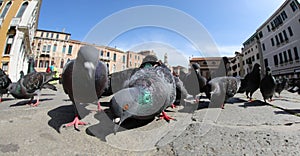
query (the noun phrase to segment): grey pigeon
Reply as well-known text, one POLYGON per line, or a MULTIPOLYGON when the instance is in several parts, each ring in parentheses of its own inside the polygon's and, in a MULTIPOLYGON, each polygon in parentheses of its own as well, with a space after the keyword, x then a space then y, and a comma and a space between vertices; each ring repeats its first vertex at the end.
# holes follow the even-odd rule
MULTIPOLYGON (((181 72, 180 78, 182 81, 188 93, 195 97, 201 92, 204 92, 204 88, 207 82, 206 78, 202 77, 200 71, 200 65, 197 63, 192 63, 192 68, 190 72, 186 74, 182 73, 181 72)), ((195 99, 198 100, 198 98, 195 99)))
POLYGON ((50 81, 57 80, 54 78, 53 77, 55 73, 37 72, 32 72, 19 79, 17 82, 13 83, 11 83, 8 87, 9 93, 13 95, 12 96, 18 99, 31 99, 30 102, 31 103, 34 97, 34 96, 38 95, 37 100, 35 104, 32 104, 32 106, 38 106, 40 93, 43 88, 46 88, 51 89, 55 91, 57 90, 55 86, 51 84, 49 84, 50 81))
POLYGON ((2 102, 2 98, 3 94, 7 94, 8 90, 8 86, 12 83, 9 77, 8 78, 8 74, 7 76, 4 71, 0 68, 0 102, 2 102))
POLYGON ((91 103, 97 101, 98 107, 98 111, 102 110, 101 109, 99 100, 107 85, 108 79, 107 66, 98 59, 98 52, 96 48, 89 46, 85 46, 80 48, 76 60, 72 60, 67 63, 64 68, 62 75, 62 83, 64 91, 67 94, 74 105, 75 116, 74 121, 70 123, 65 125, 66 127, 74 125, 76 130, 78 130, 78 125, 84 125, 85 123, 80 121, 80 117, 76 105, 83 103, 91 103))
POLYGON ((213 79, 208 82, 207 89, 207 95, 210 100, 210 107, 215 108, 220 107, 223 109, 224 109, 224 105, 227 100, 232 97, 237 93, 238 88, 239 88, 241 83, 239 78, 233 77, 229 77, 226 76, 222 77, 218 77, 213 79))
POLYGON ((114 122, 117 123, 114 129, 115 133, 117 131, 122 122, 128 118, 145 119, 152 118, 161 113, 166 120, 173 119, 166 115, 167 114, 163 111, 175 101, 176 93, 176 87, 174 78, 169 69, 161 66, 157 66, 155 67, 143 68, 135 72, 131 77, 126 83, 125 88, 119 91, 113 96, 112 100, 111 109, 115 117, 114 122))
POLYGON ((243 80, 241 80, 241 86, 238 91, 240 93, 246 92, 246 96, 252 101, 252 96, 255 91, 259 88, 260 84, 260 65, 256 63, 253 68, 251 72, 247 74, 243 80), (250 92, 250 97, 249 95, 250 92))
POLYGON ((285 88, 286 90, 287 86, 288 79, 284 77, 280 79, 275 80, 277 81, 276 82, 275 92, 278 93, 278 94, 280 98, 280 94, 285 88))
POLYGON ((264 100, 266 103, 266 99, 270 99, 268 100, 272 101, 272 98, 275 92, 276 82, 275 78, 273 77, 271 73, 271 69, 268 67, 266 67, 266 74, 262 80, 261 79, 260 86, 260 90, 264 100))
POLYGON ((211 72, 211 78, 210 76, 209 80, 214 78, 219 77, 228 76, 228 72, 230 63, 228 58, 224 56, 224 57, 221 58, 220 63, 217 69, 211 72))

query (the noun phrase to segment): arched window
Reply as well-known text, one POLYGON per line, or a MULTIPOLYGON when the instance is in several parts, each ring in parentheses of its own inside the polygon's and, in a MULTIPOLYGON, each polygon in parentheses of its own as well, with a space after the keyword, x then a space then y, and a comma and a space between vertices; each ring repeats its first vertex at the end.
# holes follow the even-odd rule
POLYGON ((0 16, 0 18, 4 18, 6 15, 12 3, 10 0, 6 5, 2 12, 0 16))
POLYGON ((26 3, 23 3, 19 11, 18 12, 16 17, 18 18, 22 17, 22 16, 26 9, 28 5, 28 2, 24 2, 26 3))

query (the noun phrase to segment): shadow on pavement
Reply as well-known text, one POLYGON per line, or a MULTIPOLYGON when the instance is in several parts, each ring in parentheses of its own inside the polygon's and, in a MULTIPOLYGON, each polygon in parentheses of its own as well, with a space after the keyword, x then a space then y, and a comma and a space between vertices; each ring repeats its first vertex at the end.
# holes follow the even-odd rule
MULTIPOLYGON (((48 121, 48 125, 53 128, 59 133, 60 133, 60 129, 62 126, 63 125, 73 121, 75 116, 74 107, 74 105, 72 104, 70 105, 68 105, 60 106, 56 108, 51 110, 46 114, 52 118, 48 121)), ((87 106, 84 104, 82 104, 82 105, 76 109, 80 110, 79 117, 80 115, 81 119, 83 118, 91 112, 83 107, 87 106)))
MULTIPOLYGON (((15 104, 10 105, 10 107, 23 106, 29 104, 30 100, 26 100, 18 102, 15 104)), ((40 102, 41 105, 41 102, 45 101, 53 100, 53 98, 45 98, 43 99, 38 100, 41 101, 40 102)), ((36 103, 37 101, 37 100, 33 100, 32 103, 36 103)))
MULTIPOLYGON (((99 123, 91 126, 86 129, 86 133, 89 135, 94 136, 98 138, 103 141, 106 141, 106 136, 107 136, 114 133, 114 129, 115 123, 111 120, 113 120, 113 116, 110 109, 106 109, 94 115, 95 119, 99 120, 99 123)), ((117 132, 118 133, 125 130, 132 129, 144 126, 148 124, 154 120, 154 117, 153 119, 145 120, 139 120, 131 118, 127 119, 121 124, 121 125, 117 132)))
POLYGON ((246 102, 242 105, 239 105, 239 107, 244 107, 244 108, 248 107, 252 107, 265 106, 270 104, 263 102, 259 100, 256 100, 251 102, 246 102))

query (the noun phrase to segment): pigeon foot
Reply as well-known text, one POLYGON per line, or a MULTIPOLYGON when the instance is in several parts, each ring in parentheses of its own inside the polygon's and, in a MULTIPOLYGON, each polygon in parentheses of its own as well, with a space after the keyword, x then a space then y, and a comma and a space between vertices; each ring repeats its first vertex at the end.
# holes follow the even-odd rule
POLYGON ((175 103, 174 105, 173 103, 171 106, 172 109, 175 109, 176 107, 175 103))
POLYGON ((169 116, 163 111, 162 110, 162 115, 160 115, 160 119, 164 119, 168 122, 171 120, 175 120, 176 121, 176 119, 174 119, 174 118, 169 116))
POLYGON ((75 115, 75 117, 73 121, 65 125, 64 127, 69 127, 74 125, 75 129, 79 131, 78 126, 79 125, 86 125, 88 124, 79 120, 78 115, 75 115))

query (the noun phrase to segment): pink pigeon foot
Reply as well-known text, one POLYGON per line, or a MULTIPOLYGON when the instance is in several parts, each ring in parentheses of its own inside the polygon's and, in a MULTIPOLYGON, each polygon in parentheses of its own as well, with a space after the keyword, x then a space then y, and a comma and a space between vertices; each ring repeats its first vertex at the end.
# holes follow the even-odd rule
POLYGON ((177 105, 173 104, 171 106, 172 109, 176 108, 176 106, 177 105))
POLYGON ((169 116, 163 111, 162 110, 162 115, 160 115, 160 119, 164 119, 169 122, 171 120, 176 120, 174 118, 169 116))
POLYGON ((88 124, 79 120, 78 115, 75 115, 75 117, 73 121, 65 125, 65 127, 69 127, 73 125, 74 125, 76 130, 80 130, 78 129, 78 125, 84 125, 88 124))
POLYGON ((224 104, 222 104, 221 107, 221 109, 224 109, 224 104))
POLYGON ((32 103, 31 106, 33 107, 37 107, 39 104, 39 99, 35 102, 37 103, 32 103))

